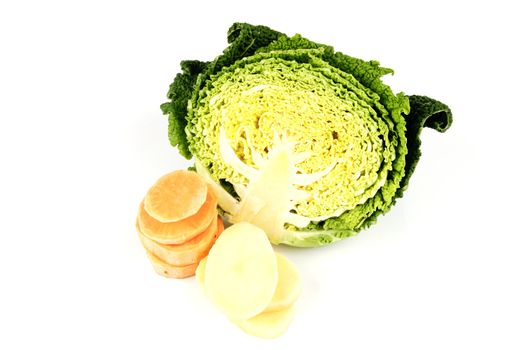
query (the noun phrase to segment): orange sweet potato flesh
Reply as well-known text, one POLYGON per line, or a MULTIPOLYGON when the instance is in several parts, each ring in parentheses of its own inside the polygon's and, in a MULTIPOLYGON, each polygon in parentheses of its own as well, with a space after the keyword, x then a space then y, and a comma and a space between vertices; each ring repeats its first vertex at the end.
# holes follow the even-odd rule
POLYGON ((212 190, 208 189, 205 201, 196 214, 193 215, 179 221, 171 222, 161 222, 149 215, 145 209, 143 201, 140 205, 138 217, 138 221, 140 232, 148 238, 162 244, 181 244, 190 240, 203 232, 211 223, 217 215, 217 199, 212 190))
POLYGON ((189 265, 181 266, 171 265, 163 261, 156 256, 150 252, 146 250, 148 257, 152 264, 154 269, 159 275, 170 278, 176 278, 180 279, 189 277, 194 275, 196 270, 198 266, 198 263, 189 265))
POLYGON ((208 254, 208 252, 215 241, 224 228, 221 218, 217 216, 215 218, 205 231, 186 242, 178 245, 172 245, 162 244, 150 239, 140 232, 140 228, 137 226, 139 237, 145 249, 149 251, 168 264, 181 266, 182 265, 188 265, 197 263, 208 254))
POLYGON ((162 176, 148 191, 144 199, 144 206, 147 213, 160 222, 173 222, 185 219, 196 214, 205 202, 207 197, 208 187, 205 182, 199 175, 194 172, 185 170, 177 170, 162 176))

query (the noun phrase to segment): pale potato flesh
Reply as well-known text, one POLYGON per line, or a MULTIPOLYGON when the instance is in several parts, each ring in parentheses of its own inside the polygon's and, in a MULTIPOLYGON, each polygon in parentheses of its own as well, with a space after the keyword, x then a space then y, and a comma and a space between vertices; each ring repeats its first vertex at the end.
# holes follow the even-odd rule
POLYGON ((197 281, 203 288, 204 286, 205 271, 206 267, 207 257, 204 257, 199 263, 195 273, 197 281))
POLYGON ((232 319, 248 319, 255 316, 265 310, 270 303, 275 292, 278 280, 277 260, 272 247, 264 231, 253 225, 245 222, 241 222, 227 228, 219 237, 209 253, 204 274, 204 285, 205 291, 212 301, 232 319))
POLYGON ((248 334, 262 338, 270 339, 278 337, 286 332, 293 319, 295 311, 293 306, 281 310, 280 311, 264 312, 252 318, 245 320, 234 320, 233 322, 240 328, 248 334))
MULTIPOLYGON (((275 292, 271 301, 267 308, 263 311, 266 312, 279 311, 291 307, 294 302, 298 299, 302 289, 302 280, 295 266, 285 257, 282 254, 276 253, 278 272, 279 276, 275 292)), ((207 257, 201 260, 196 271, 196 278, 200 285, 204 287, 204 282, 207 257)))
POLYGON ((276 253, 279 277, 277 286, 273 297, 269 305, 265 310, 265 312, 279 311, 290 307, 298 298, 302 289, 302 281, 299 273, 290 260, 278 253, 276 253))

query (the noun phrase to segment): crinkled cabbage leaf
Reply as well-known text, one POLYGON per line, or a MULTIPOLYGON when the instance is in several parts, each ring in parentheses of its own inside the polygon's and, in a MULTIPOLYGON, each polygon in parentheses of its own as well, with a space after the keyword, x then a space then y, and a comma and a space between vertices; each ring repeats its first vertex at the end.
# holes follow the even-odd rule
POLYGON ((170 86, 168 97, 170 101, 161 105, 161 109, 169 118, 169 136, 171 144, 186 158, 195 158, 197 171, 213 185, 219 196, 219 205, 230 222, 249 221, 264 228, 273 244, 283 243, 296 246, 320 246, 351 236, 374 223, 379 215, 386 212, 404 192, 421 154, 419 134, 424 126, 444 133, 452 122, 451 110, 444 104, 428 97, 396 94, 380 80, 383 75, 393 73, 391 69, 381 67, 377 61, 366 61, 337 52, 330 46, 316 43, 297 35, 291 37, 264 26, 236 23, 228 31, 229 46, 212 62, 186 61, 181 62, 182 71, 170 86))

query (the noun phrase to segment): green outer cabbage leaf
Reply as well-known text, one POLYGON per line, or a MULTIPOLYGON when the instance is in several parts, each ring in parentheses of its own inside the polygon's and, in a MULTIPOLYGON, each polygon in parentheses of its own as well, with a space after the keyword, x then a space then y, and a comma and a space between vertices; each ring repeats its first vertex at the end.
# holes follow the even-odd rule
MULTIPOLYGON (((258 57, 277 56, 293 61, 312 63, 319 60, 342 72, 349 79, 355 80, 354 85, 359 86, 369 95, 379 96, 374 108, 381 114, 381 118, 390 125, 391 141, 395 146, 395 155, 384 184, 375 195, 353 209, 345 212, 341 215, 318 222, 311 222, 306 228, 300 229, 291 227, 292 233, 283 239, 282 243, 304 247, 325 245, 353 235, 376 222, 378 216, 389 209, 407 188, 409 180, 421 155, 420 146, 420 134, 423 127, 428 127, 444 133, 452 124, 452 113, 445 104, 425 96, 406 96, 402 93, 394 94, 389 87, 380 80, 383 75, 394 73, 391 69, 380 67, 378 61, 366 61, 334 51, 332 47, 316 43, 297 35, 291 37, 264 26, 255 26, 244 23, 234 23, 228 31, 228 41, 230 45, 212 62, 186 61, 181 62, 182 73, 178 73, 170 87, 167 97, 170 101, 161 105, 162 112, 168 115, 169 123, 168 133, 171 144, 179 149, 180 154, 190 160, 200 145, 192 145, 192 138, 201 131, 194 129, 196 115, 189 106, 197 106, 202 96, 199 92, 208 89, 211 78, 226 68, 241 64, 240 60, 248 57, 253 61, 257 61, 258 57)), ((234 189, 229 182, 220 183, 227 191, 236 196, 234 189)))

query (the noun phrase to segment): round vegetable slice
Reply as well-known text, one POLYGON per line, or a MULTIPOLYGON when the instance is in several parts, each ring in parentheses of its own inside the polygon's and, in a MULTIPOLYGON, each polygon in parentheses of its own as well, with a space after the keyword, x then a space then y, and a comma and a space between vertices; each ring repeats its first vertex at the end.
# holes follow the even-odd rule
POLYGON ((140 231, 147 237, 159 243, 166 244, 181 244, 193 238, 203 232, 210 224, 217 214, 217 200, 211 189, 207 195, 206 200, 197 213, 180 221, 172 222, 160 222, 148 214, 144 206, 144 202, 141 203, 139 211, 138 219, 140 231))
POLYGON ((281 254, 276 253, 279 277, 276 289, 272 299, 268 307, 263 311, 266 312, 279 311, 290 307, 298 298, 301 292, 302 286, 302 282, 301 277, 298 271, 291 261, 281 254))
POLYGON ((237 320, 233 322, 248 334, 262 338, 270 339, 275 338, 285 333, 293 319, 295 311, 293 306, 278 311, 268 312, 264 312, 252 318, 245 320, 237 320))
MULTIPOLYGON (((298 271, 292 263, 285 257, 282 254, 276 253, 279 278, 272 300, 264 312, 270 312, 283 310, 292 306, 293 304, 298 298, 301 292, 302 286, 302 281, 298 271)), ((205 273, 207 258, 203 258, 200 262, 196 272, 196 276, 197 280, 201 286, 204 286, 205 273)))
POLYGON ((202 257, 206 255, 220 233, 219 228, 222 227, 218 222, 223 220, 216 216, 208 227, 201 233, 195 237, 181 244, 171 245, 159 243, 147 237, 139 231, 139 237, 144 247, 161 259, 172 265, 186 265, 198 263, 202 257))
POLYGON ((176 278, 180 279, 189 277, 194 275, 197 268, 198 264, 185 265, 183 266, 171 265, 160 259, 156 256, 150 252, 146 250, 146 252, 155 270, 159 275, 170 278, 176 278))
POLYGON ((207 257, 204 257, 199 263, 195 273, 197 281, 202 287, 204 287, 205 269, 206 269, 207 257))
POLYGON ((205 202, 207 195, 208 188, 205 182, 199 175, 194 172, 185 170, 177 170, 161 177, 148 191, 144 200, 144 206, 147 213, 160 222, 173 222, 182 220, 196 214, 205 202))
POLYGON ((209 253, 206 264, 204 283, 205 290, 210 299, 232 319, 248 319, 262 312, 269 304, 274 294, 278 280, 277 261, 271 245, 264 231, 253 225, 245 222, 241 222, 227 228, 219 237, 209 253))

